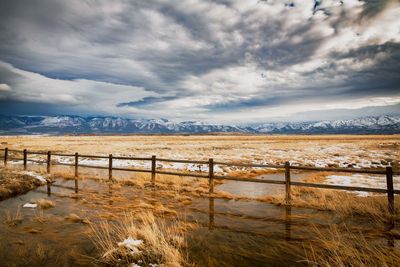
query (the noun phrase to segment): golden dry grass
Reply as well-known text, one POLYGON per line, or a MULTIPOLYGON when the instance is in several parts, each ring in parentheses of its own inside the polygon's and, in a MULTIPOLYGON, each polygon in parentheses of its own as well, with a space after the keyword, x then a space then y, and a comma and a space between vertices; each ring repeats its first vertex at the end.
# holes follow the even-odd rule
POLYGON ((400 135, 320 135, 304 136, 298 135, 294 136, 286 135, 273 136, 263 135, 257 136, 235 135, 175 136, 136 135, 132 136, 18 136, 0 137, 2 146, 21 150, 25 148, 29 150, 52 151, 73 153, 106 155, 110 154, 119 155, 147 156, 155 155, 166 158, 177 158, 205 160, 212 157, 217 160, 249 162, 261 162, 266 161, 280 163, 296 158, 302 160, 311 160, 334 159, 348 161, 352 163, 365 159, 373 162, 392 161, 393 166, 397 166, 400 156, 399 148, 400 144, 400 135))
MULTIPOLYGON (((240 136, 93 136, 13 137, 0 137, 1 141, 8 142, 4 145, 14 149, 49 150, 68 153, 74 152, 103 155, 112 154, 146 157, 153 155, 166 158, 177 158, 205 160, 211 157, 221 161, 236 161, 245 163, 256 162, 268 162, 281 163, 295 158, 307 164, 307 160, 313 161, 345 158, 348 163, 358 163, 363 159, 384 164, 391 162, 394 167, 398 167, 400 156, 400 136, 345 136, 341 135, 325 136, 240 136)), ((174 216, 176 211, 159 203, 135 203, 135 209, 148 212, 127 215, 120 223, 103 222, 100 226, 92 225, 94 233, 92 237, 101 252, 99 262, 114 265, 118 262, 129 263, 142 261, 144 265, 151 263, 164 264, 168 266, 177 266, 186 264, 181 249, 184 243, 182 226, 171 229, 151 214, 174 216), (143 253, 133 255, 125 248, 117 244, 129 237, 145 240, 140 249, 143 253)), ((353 235, 345 231, 332 228, 328 236, 316 234, 317 238, 306 245, 308 263, 313 266, 376 266, 378 262, 385 266, 393 266, 399 259, 398 249, 386 252, 381 244, 372 243, 361 234, 353 235)), ((390 220, 399 221, 399 214, 392 218, 387 211, 387 200, 385 196, 359 197, 353 194, 341 191, 296 187, 292 186, 292 205, 322 210, 330 210, 343 217, 363 217, 380 225, 390 220)), ((157 175, 155 187, 151 186, 149 174, 135 174, 131 177, 114 172, 115 181, 111 186, 115 189, 125 186, 134 186, 140 188, 155 188, 160 195, 171 197, 183 205, 190 204, 193 197, 208 196, 208 181, 204 179, 185 178, 166 175, 157 175)), ((277 170, 267 170, 235 168, 229 170, 231 176, 254 177, 264 173, 273 173, 277 170)), ((89 177, 107 181, 107 174, 99 172, 92 173, 80 169, 80 180, 89 177)), ((73 178, 73 169, 63 170, 53 167, 53 177, 73 178)), ((280 205, 285 205, 284 196, 270 196, 256 199, 280 205)), ((220 197, 228 199, 249 199, 216 190, 212 197, 220 197)), ((322 182, 327 173, 322 173, 307 178, 307 182, 322 182)), ((65 219, 78 223, 84 223, 84 219, 74 213, 65 219)), ((98 216, 105 219, 115 219, 112 209, 108 214, 98 216)), ((396 209, 400 210, 400 199, 396 197, 396 209)), ((339 161, 333 161, 333 166, 337 165, 339 161)))
POLYGON ((74 223, 79 223, 88 224, 92 223, 86 218, 82 218, 78 215, 74 213, 70 213, 69 215, 65 217, 65 219, 74 223))
POLYGON ((355 231, 346 227, 346 226, 340 228, 336 225, 332 225, 327 232, 325 230, 323 233, 316 228, 313 229, 316 237, 313 241, 305 243, 306 260, 309 266, 318 267, 328 267, 335 266, 339 267, 352 266, 363 266, 367 267, 374 266, 381 266, 390 267, 398 266, 400 259, 400 248, 397 246, 390 247, 385 239, 368 239, 363 233, 355 231))
MULTIPOLYGON (((400 214, 397 212, 393 217, 388 211, 388 203, 387 196, 383 195, 372 195, 365 197, 360 197, 353 193, 345 191, 323 189, 302 187, 300 186, 291 186, 291 205, 297 207, 302 207, 320 210, 334 211, 338 215, 346 217, 350 217, 359 215, 364 216, 377 222, 385 222, 392 220, 400 221, 400 214)), ((256 199, 258 200, 280 205, 286 205, 284 193, 279 195, 260 197, 256 199)), ((314 174, 306 177, 305 182, 314 183, 321 183, 329 173, 325 172, 314 174)), ((400 196, 395 196, 395 209, 400 212, 400 196)))
MULTIPOLYGON (((339 216, 350 217, 357 215, 368 217, 380 222, 385 222, 392 219, 388 211, 387 197, 383 195, 372 195, 368 197, 360 197, 350 192, 343 191, 312 188, 292 186, 291 193, 292 199, 291 206, 310 208, 320 210, 335 211, 339 216)), ((152 186, 149 174, 138 173, 131 176, 116 179, 111 186, 115 189, 121 188, 123 186, 134 186, 142 189, 148 187, 155 189, 160 195, 169 197, 179 200, 182 204, 187 205, 191 203, 193 197, 209 196, 209 187, 207 179, 195 178, 191 178, 157 174, 155 186, 152 186)), ((262 202, 266 202, 278 205, 285 205, 285 195, 281 194, 255 198, 238 195, 216 189, 211 196, 218 198, 238 200, 257 200, 262 202)), ((143 208, 147 208, 158 214, 168 214, 173 215, 177 212, 162 205, 150 205, 147 203, 142 203, 143 208)), ((322 183, 327 175, 332 174, 327 172, 322 172, 307 176, 304 182, 315 183, 322 183)), ((400 210, 400 197, 395 196, 395 206, 396 210, 400 210)), ((397 213, 395 220, 400 220, 400 215, 397 213)), ((232 175, 243 175, 243 172, 239 172, 232 175)), ((99 181, 107 182, 106 178, 99 181)), ((69 177, 66 173, 63 177, 69 177)), ((272 173, 277 172, 271 169, 272 173)), ((85 177, 80 178, 85 179, 85 177)))
POLYGON ((5 219, 4 223, 9 226, 15 226, 21 223, 22 223, 23 217, 20 207, 18 207, 18 208, 15 213, 16 214, 13 214, 9 211, 7 210, 5 215, 5 219))
POLYGON ((119 264, 126 265, 134 263, 144 266, 150 266, 150 264, 155 264, 163 266, 182 266, 187 264, 186 260, 181 250, 184 245, 184 234, 185 230, 178 221, 167 224, 162 220, 157 218, 149 211, 144 213, 127 213, 122 220, 114 224, 104 221, 98 225, 92 225, 92 232, 91 237, 96 246, 101 253, 98 261, 110 265, 114 265, 119 264), (141 240, 138 245, 134 247, 130 247, 120 243, 129 238, 136 240, 141 240))
POLYGON ((53 201, 46 199, 39 199, 32 201, 32 202, 37 204, 39 208, 44 209, 48 209, 53 208, 55 207, 55 203, 53 201))
POLYGON ((4 199, 18 195, 23 194, 41 185, 40 181, 28 175, 23 174, 10 170, 1 167, 0 172, 0 200, 4 200, 4 199))

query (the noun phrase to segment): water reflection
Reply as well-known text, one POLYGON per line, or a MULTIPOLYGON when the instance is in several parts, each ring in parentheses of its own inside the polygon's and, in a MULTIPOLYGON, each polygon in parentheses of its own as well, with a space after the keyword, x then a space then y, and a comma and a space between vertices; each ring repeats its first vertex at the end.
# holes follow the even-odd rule
MULTIPOLYGON (((51 187, 60 188, 61 188, 74 191, 77 195, 79 192, 79 186, 78 179, 74 179, 74 187, 64 186, 65 185, 56 184, 56 181, 48 181, 46 187, 47 185, 47 195, 50 197, 52 195, 52 191, 51 187)), ((41 190, 37 190, 35 191, 39 191, 41 190)), ((111 195, 111 192, 110 193, 111 195)))
POLYGON ((209 197, 209 223, 208 227, 210 231, 212 231, 214 227, 214 199, 213 197, 209 197))
MULTIPOLYGON (((215 225, 215 214, 216 216, 215 207, 215 197, 209 197, 208 200, 208 225, 207 225, 209 230, 212 231, 216 228, 219 228, 230 229, 224 226, 219 226, 215 225)), ((285 240, 287 241, 291 241, 291 218, 292 210, 291 206, 287 205, 289 206, 285 206, 284 212, 285 212, 283 223, 284 223, 284 230, 285 240)), ((257 220, 262 220, 262 218, 249 216, 245 216, 244 214, 231 214, 233 213, 225 214, 219 211, 218 215, 224 215, 235 216, 239 218, 245 218, 257 220)), ((252 233, 252 231, 244 231, 240 230, 240 232, 247 233, 252 233)))
POLYGON ((285 208, 285 239, 286 241, 290 241, 291 239, 291 206, 289 205, 288 204, 285 208))
MULTIPOLYGON (((235 195, 249 197, 253 198, 262 197, 267 195, 271 195, 276 194, 284 190, 284 185, 270 184, 263 184, 251 182, 235 181, 224 181, 224 184, 218 185, 218 189, 235 195)), ((258 179, 264 179, 280 181, 284 181, 284 173, 276 173, 272 174, 267 174, 256 177, 258 179)), ((300 181, 304 178, 308 176, 313 174, 315 172, 294 172, 294 170, 291 174, 291 181, 300 181)))

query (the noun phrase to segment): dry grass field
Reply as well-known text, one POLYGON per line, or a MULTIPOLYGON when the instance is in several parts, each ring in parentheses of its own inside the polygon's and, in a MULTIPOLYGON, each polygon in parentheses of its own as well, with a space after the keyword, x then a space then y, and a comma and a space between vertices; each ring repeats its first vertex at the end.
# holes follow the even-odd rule
POLYGON ((392 166, 397 166, 400 160, 400 135, 337 135, 287 136, 283 135, 265 136, 225 135, 201 135, 187 136, 175 135, 171 136, 165 135, 135 135, 133 136, 5 136, 0 137, 0 146, 15 149, 23 149, 44 151, 73 152, 107 155, 111 153, 117 155, 149 156, 154 155, 165 158, 172 158, 200 160, 211 158, 218 160, 266 163, 281 163, 287 161, 309 165, 326 166, 380 167, 392 162, 392 166))
MULTIPOLYGON (((80 181, 98 178, 92 185, 109 187, 110 192, 115 191, 111 202, 106 189, 103 196, 89 187, 83 188, 84 193, 54 194, 61 198, 32 200, 41 210, 48 209, 47 214, 57 209, 57 215, 64 208, 70 209, 63 199, 69 198, 88 208, 87 213, 67 215, 66 222, 85 225, 84 232, 92 241, 98 254, 95 258, 85 259, 98 264, 138 263, 138 266, 154 264, 169 266, 192 266, 201 258, 190 255, 186 233, 201 227, 195 223, 188 225, 182 218, 183 211, 195 209, 192 204, 209 197, 207 179, 185 178, 158 174, 154 187, 150 182, 150 174, 114 172, 116 179, 110 183, 106 171, 101 170, 80 168, 80 181), (137 199, 133 197, 134 191, 138 194, 152 194, 149 198, 137 199)), ((163 158, 201 160, 212 158, 217 161, 256 163, 282 163, 288 160, 293 164, 324 167, 381 168, 391 165, 397 170, 400 162, 400 135, 380 136, 333 135, 329 136, 246 136, 242 135, 176 136, 6 136, 0 137, 1 147, 19 150, 46 151, 85 154, 148 157, 152 155, 163 158)), ((396 239, 400 236, 397 225, 400 219, 398 212, 392 217, 387 211, 387 198, 382 195, 349 193, 342 191, 297 187, 292 187, 292 208, 311 209, 317 212, 332 212, 339 225, 327 228, 320 225, 331 224, 323 218, 316 227, 308 223, 303 225, 305 242, 285 242, 280 249, 286 253, 297 251, 298 255, 304 254, 302 264, 313 266, 376 266, 378 261, 385 266, 395 266, 400 258, 399 245, 387 249, 387 244, 381 242, 388 237, 396 239), (394 222, 396 226, 387 228, 387 222, 394 222), (356 220, 358 226, 347 226, 356 220)), ((321 172, 304 175, 303 181, 320 183, 341 182, 350 185, 384 187, 378 176, 350 176, 321 172)), ((221 190, 219 181, 212 197, 232 204, 237 201, 249 202, 256 201, 259 209, 264 209, 264 205, 285 206, 284 194, 249 197, 221 190)), ((46 175, 46 168, 29 164, 29 174, 36 173, 51 180, 73 179, 73 167, 53 166, 51 175, 46 175)), ((217 171, 232 175, 246 175, 252 177, 264 174, 283 176, 280 170, 269 169, 263 172, 258 169, 220 167, 217 171)), ((21 172, 21 179, 14 179, 18 174, 17 169, 21 169, 21 162, 10 161, 7 169, 1 169, 2 179, 18 184, 22 181, 33 181, 25 178, 26 172, 21 172)), ((7 211, 5 219, 7 227, 18 227, 25 224, 30 215, 19 206, 16 214, 7 211)), ((198 167, 187 164, 171 164, 162 162, 158 167, 191 171, 198 167)), ((39 223, 42 228, 57 216, 50 217, 37 213, 30 223, 34 225, 39 223)), ((79 161, 90 165, 107 166, 107 160, 83 158, 79 161)), ((36 248, 37 259, 44 259, 49 252, 43 247, 36 248)), ((72 163, 73 159, 55 157, 51 160, 72 163)), ((288 217, 293 222, 303 216, 293 214, 288 217)), ((148 162, 139 162, 133 166, 149 167, 148 162)), ((242 251, 253 258, 264 254, 253 254, 249 251, 242 251)), ((399 199, 395 197, 396 210, 400 210, 399 199)), ((28 155, 37 159, 45 159, 45 156, 28 155)), ((218 266, 221 262, 214 259, 216 263, 209 266, 218 266)), ((122 163, 115 159, 115 167, 122 163)), ((399 182, 395 176, 395 189, 399 182)), ((11 157, 21 157, 11 153, 11 157)), ((247 185, 236 185, 243 188, 247 185)), ((267 220, 263 219, 256 224, 267 220)))

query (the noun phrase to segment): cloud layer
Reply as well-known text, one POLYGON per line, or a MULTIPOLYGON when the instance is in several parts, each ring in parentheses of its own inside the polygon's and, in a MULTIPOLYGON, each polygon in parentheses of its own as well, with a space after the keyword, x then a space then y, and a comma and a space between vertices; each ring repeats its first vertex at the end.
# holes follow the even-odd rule
POLYGON ((179 1, 116 1, 96 0, 78 1, 44 0, 40 1, 4 0, 0 4, 0 103, 12 103, 22 113, 31 113, 38 102, 48 106, 42 113, 98 114, 148 118, 163 117, 180 120, 194 119, 223 122, 245 122, 280 117, 289 118, 295 114, 320 110, 356 109, 371 107, 385 107, 400 103, 400 18, 400 3, 396 1, 325 0, 321 1, 236 0, 228 1, 185 0, 179 1))

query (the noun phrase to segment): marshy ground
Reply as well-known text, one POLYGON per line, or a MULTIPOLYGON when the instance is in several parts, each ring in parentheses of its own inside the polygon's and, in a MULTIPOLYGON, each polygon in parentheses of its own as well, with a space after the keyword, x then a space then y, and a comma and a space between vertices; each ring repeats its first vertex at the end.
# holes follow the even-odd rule
MULTIPOLYGON (((28 172, 17 171, 21 164, 16 162, 1 170, 1 176, 17 179, 13 184, 32 180, 36 183, 28 193, 21 191, 10 194, 0 204, 0 233, 2 237, 0 254, 4 266, 96 266, 100 265, 123 266, 134 263, 140 266, 183 266, 191 264, 197 266, 350 266, 374 266, 378 265, 395 266, 400 262, 398 215, 390 216, 387 212, 386 196, 373 194, 365 195, 327 190, 293 187, 293 206, 284 206, 283 185, 253 185, 247 182, 227 181, 216 186, 214 194, 208 195, 208 181, 204 179, 157 175, 156 185, 152 187, 149 175, 118 172, 113 173, 115 182, 108 182, 107 171, 80 168, 80 176, 77 182, 73 179, 73 167, 53 167, 51 175, 45 176, 45 167, 30 164, 28 172), (52 181, 49 193, 47 184, 35 178, 34 173, 52 181), (36 204, 36 207, 22 207, 27 204, 36 204)), ((211 156, 227 160, 239 160, 238 151, 248 162, 252 158, 259 162, 285 159, 297 151, 304 156, 303 163, 321 161, 329 157, 320 151, 336 151, 341 157, 347 156, 363 164, 367 164, 363 159, 381 164, 387 162, 398 163, 399 157, 397 149, 400 140, 399 136, 377 137, 319 137, 250 137, 240 136, 237 142, 233 137, 221 136, 179 137, 173 136, 133 137, 12 137, 2 138, 2 142, 15 149, 50 150, 64 152, 88 152, 102 155, 119 151, 123 155, 147 156, 155 153, 163 157, 201 159, 211 156), (314 147, 315 154, 304 157, 308 147, 314 147), (358 146, 360 152, 353 151, 358 146), (275 151, 279 148, 282 155, 275 151)), ((296 172, 292 174, 293 180, 326 182, 339 174, 327 173, 296 172)), ((273 170, 262 172, 258 170, 237 169, 223 171, 231 175, 247 173, 260 178, 273 179, 283 179, 283 173, 273 170)), ((364 177, 370 186, 379 186, 376 178, 364 177)), ((400 210, 399 199, 395 198, 396 210, 400 210)), ((361 178, 350 176, 349 180, 361 178)))

